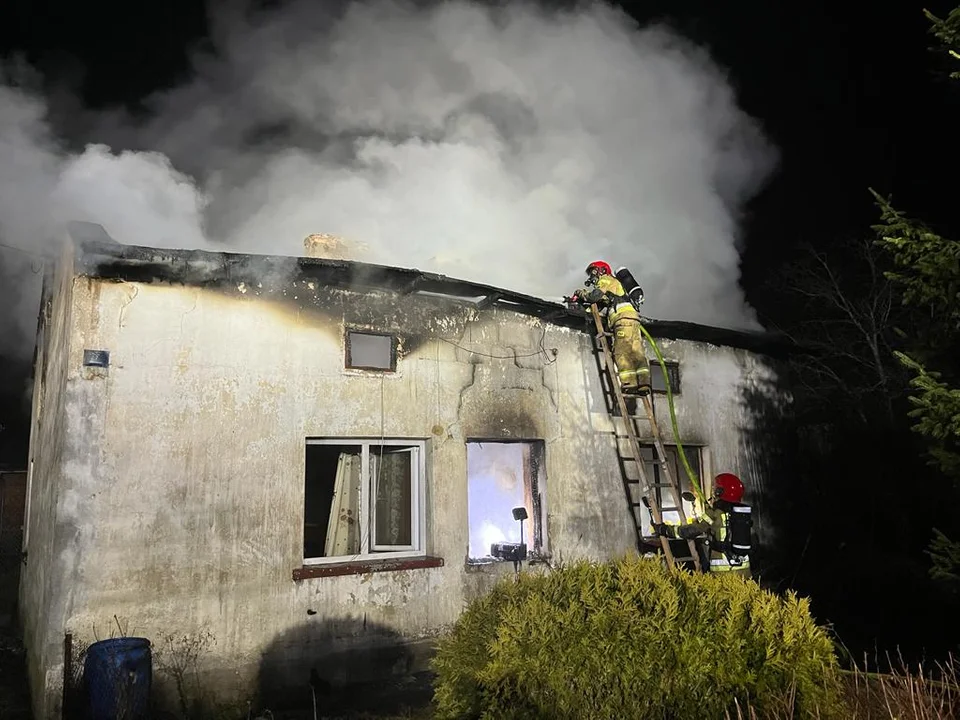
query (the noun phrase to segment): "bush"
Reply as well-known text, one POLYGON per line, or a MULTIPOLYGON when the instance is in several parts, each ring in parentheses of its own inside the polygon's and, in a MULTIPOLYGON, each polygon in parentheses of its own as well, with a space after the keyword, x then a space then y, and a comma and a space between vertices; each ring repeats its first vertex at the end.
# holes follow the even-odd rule
POLYGON ((791 594, 781 597, 761 589, 756 583, 731 574, 697 574, 667 571, 657 560, 634 558, 606 563, 579 562, 543 575, 524 572, 517 581, 509 577, 467 608, 450 633, 440 641, 433 666, 437 674, 434 699, 438 718, 637 718, 719 718, 749 704, 759 713, 781 713, 787 703, 793 716, 842 717, 838 664, 831 639, 810 617, 808 601, 791 594))

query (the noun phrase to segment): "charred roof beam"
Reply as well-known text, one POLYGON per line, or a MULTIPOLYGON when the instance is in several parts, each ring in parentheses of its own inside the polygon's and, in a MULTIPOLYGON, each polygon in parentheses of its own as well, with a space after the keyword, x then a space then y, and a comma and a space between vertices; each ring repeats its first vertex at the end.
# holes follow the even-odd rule
MULTIPOLYGON (((207 286, 275 275, 278 267, 299 266, 302 276, 338 286, 392 289, 403 296, 418 291, 463 300, 483 309, 494 305, 572 328, 593 332, 583 319, 588 316, 581 309, 573 310, 557 303, 485 285, 414 270, 349 261, 224 253, 196 250, 160 249, 120 244, 99 239, 74 238, 75 272, 97 277, 144 282, 162 281, 177 284, 207 286)), ((681 339, 740 348, 768 355, 788 355, 799 350, 798 346, 786 336, 760 331, 711 327, 683 321, 650 320, 646 324, 653 337, 681 339)))
POLYGON ((424 281, 424 278, 422 274, 418 274, 411 280, 397 288, 397 292, 402 295, 407 295, 413 293, 421 286, 424 281))
POLYGON ((485 297, 479 302, 477 304, 477 309, 482 310, 489 308, 497 302, 503 297, 503 293, 491 293, 485 297))

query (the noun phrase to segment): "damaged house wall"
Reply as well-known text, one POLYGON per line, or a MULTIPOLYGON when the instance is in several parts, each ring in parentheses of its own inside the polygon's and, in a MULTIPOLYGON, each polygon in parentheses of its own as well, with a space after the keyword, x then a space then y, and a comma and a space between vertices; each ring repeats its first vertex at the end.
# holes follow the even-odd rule
MULTIPOLYGON (((359 264, 87 245, 67 253, 43 308, 34 402, 27 538, 21 597, 36 718, 55 717, 59 712, 63 633, 68 632, 81 644, 108 637, 118 618, 132 636, 206 638, 198 662, 210 689, 229 699, 277 690, 283 681, 305 688, 311 666, 330 684, 369 679, 417 663, 417 651, 352 665, 350 649, 428 638, 455 621, 465 604, 513 569, 511 563, 470 562, 470 484, 509 485, 534 512, 524 531, 551 557, 604 559, 635 550, 634 530, 625 499, 612 420, 605 409, 589 332, 583 322, 552 305, 450 280, 446 293, 423 292, 440 281, 359 264), (469 478, 468 449, 505 441, 534 441, 523 457, 542 454, 542 467, 469 478), (345 494, 315 522, 308 507, 313 457, 328 463, 317 475, 349 486, 352 471, 372 488, 351 507, 345 494), (348 330, 387 334, 396 353, 391 371, 349 369, 348 330), (346 548, 357 533, 368 540, 349 556, 304 558, 311 531, 322 550, 336 524, 346 548), (396 486, 406 499, 398 506, 380 493, 383 468, 407 474, 396 486), (366 447, 353 465, 337 465, 331 443, 366 447), (375 542, 395 547, 388 563, 373 558, 375 542), (377 507, 376 521, 356 523, 377 507), (403 526, 391 537, 390 522, 403 526)), ((681 384, 676 400, 681 436, 706 476, 723 469, 750 476, 753 460, 742 435, 751 420, 739 397, 744 384, 762 384, 768 372, 762 357, 749 351, 684 339, 664 325, 663 353, 678 364, 681 384)), ((664 396, 655 398, 665 439, 672 438, 664 396)), ((154 675, 163 684, 161 657, 154 675)), ((372 352, 358 343, 354 355, 372 352)))
POLYGON ((21 568, 18 602, 25 646, 30 648, 27 658, 31 688, 40 690, 33 693, 35 717, 38 708, 49 700, 49 692, 61 686, 60 667, 62 636, 56 637, 66 621, 65 603, 73 578, 58 574, 58 548, 70 545, 69 527, 57 523, 57 504, 63 501, 60 491, 67 456, 64 451, 70 422, 66 402, 68 383, 73 302, 74 260, 72 247, 67 246, 53 269, 46 268, 44 277, 34 370, 33 397, 23 537, 24 564, 21 568))

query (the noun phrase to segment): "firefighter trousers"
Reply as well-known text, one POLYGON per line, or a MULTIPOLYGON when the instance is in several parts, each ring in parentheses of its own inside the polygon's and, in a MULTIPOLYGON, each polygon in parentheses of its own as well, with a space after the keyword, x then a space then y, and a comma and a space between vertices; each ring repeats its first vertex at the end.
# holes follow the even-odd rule
POLYGON ((651 378, 649 365, 645 351, 643 338, 640 329, 639 321, 631 318, 624 318, 616 322, 612 330, 613 334, 613 350, 614 362, 617 368, 621 389, 626 390, 651 389, 651 378))

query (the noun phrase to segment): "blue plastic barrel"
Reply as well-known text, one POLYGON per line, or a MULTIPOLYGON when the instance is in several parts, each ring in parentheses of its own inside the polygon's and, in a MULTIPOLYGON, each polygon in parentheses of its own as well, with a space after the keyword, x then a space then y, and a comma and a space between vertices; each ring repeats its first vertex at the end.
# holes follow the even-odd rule
POLYGON ((84 666, 84 678, 88 693, 92 720, 107 720, 144 718, 148 716, 152 671, 152 658, 150 641, 144 638, 122 637, 96 642, 87 649, 84 666))

